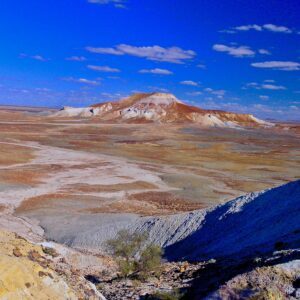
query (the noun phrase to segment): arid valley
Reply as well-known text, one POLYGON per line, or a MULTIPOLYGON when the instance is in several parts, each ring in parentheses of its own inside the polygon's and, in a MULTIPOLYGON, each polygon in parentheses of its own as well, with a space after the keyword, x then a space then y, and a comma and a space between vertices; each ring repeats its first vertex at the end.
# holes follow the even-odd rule
POLYGON ((300 0, 247 1, 141 0, 4 1, 0 6, 0 300, 300 300, 300 46, 300 0))
MULTIPOLYGON (((66 261, 72 271, 69 280, 75 276, 93 276, 97 279, 104 270, 114 273, 115 266, 105 247, 105 242, 126 227, 139 232, 150 232, 150 239, 165 248, 165 257, 175 269, 171 261, 206 261, 216 255, 202 254, 195 260, 195 252, 188 254, 189 237, 195 234, 205 212, 212 213, 230 200, 248 193, 271 189, 299 179, 300 154, 299 123, 278 123, 273 126, 226 128, 218 126, 209 126, 188 122, 119 122, 103 121, 96 117, 63 116, 55 110, 40 108, 1 107, 0 112, 0 134, 1 138, 0 157, 0 226, 2 230, 12 231, 31 242, 54 247, 66 261), (168 250, 179 242, 178 250, 168 250), (186 239, 184 250, 179 244, 186 239), (192 216, 199 213, 200 220, 192 216)), ((104 295, 98 295, 94 290, 85 297, 98 299, 105 296, 109 299, 131 299, 131 296, 113 296, 104 289, 104 295)), ((266 246, 264 241, 248 245, 247 249, 263 246, 262 255, 270 254, 269 244, 276 243, 273 238, 266 246)), ((201 299, 214 289, 200 290, 201 299)), ((215 288, 226 279, 222 278, 213 283, 215 288)), ((226 257, 227 253, 222 250, 219 255, 226 257)), ((299 242, 299 238, 292 238, 292 243, 299 242)), ((296 224, 283 234, 289 234, 296 224)), ((295 218, 299 208, 295 205, 295 218)), ((218 226, 215 221, 210 230, 218 226)), ((187 299, 199 299, 190 295, 187 299)), ((224 236, 228 225, 224 225, 224 236)), ((295 181, 298 190, 300 184, 295 181)), ((149 287, 144 287, 149 293, 149 287)))

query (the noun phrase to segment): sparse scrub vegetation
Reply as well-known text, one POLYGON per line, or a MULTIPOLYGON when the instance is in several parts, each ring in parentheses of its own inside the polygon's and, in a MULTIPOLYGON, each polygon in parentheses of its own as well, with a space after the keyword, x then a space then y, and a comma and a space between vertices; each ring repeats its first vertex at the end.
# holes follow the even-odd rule
POLYGON ((146 234, 131 233, 127 230, 121 230, 114 239, 107 241, 107 246, 110 251, 116 258, 121 276, 124 277, 135 276, 140 279, 146 279, 152 274, 158 275, 160 268, 162 255, 163 253, 161 247, 151 244, 144 246, 144 244, 147 238, 146 234))

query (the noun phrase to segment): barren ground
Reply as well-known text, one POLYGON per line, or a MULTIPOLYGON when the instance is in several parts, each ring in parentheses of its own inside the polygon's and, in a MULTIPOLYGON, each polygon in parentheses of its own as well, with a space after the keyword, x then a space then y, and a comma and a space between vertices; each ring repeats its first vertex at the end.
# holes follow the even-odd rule
POLYGON ((299 174, 300 158, 299 126, 294 124, 290 130, 284 130, 285 124, 277 129, 259 129, 239 130, 211 128, 207 129, 187 124, 100 124, 93 120, 52 119, 43 116, 40 110, 8 110, 1 108, 0 113, 0 213, 15 212, 18 216, 34 218, 40 220, 48 216, 75 216, 85 218, 90 215, 91 222, 103 214, 150 215, 160 215, 193 210, 210 206, 224 202, 244 193, 272 187, 296 179, 299 174))

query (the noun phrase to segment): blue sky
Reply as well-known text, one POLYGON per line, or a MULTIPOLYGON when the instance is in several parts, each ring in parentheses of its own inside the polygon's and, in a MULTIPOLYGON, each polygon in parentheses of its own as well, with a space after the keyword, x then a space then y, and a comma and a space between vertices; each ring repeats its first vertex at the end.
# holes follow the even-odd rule
POLYGON ((20 1, 2 0, 0 6, 0 104, 50 106, 54 107, 66 105, 81 106, 104 101, 117 99, 138 91, 150 92, 155 91, 171 92, 181 99, 191 104, 206 108, 216 108, 240 112, 251 112, 262 118, 295 119, 300 120, 300 2, 295 0, 270 0, 266 1, 222 0, 84 0, 20 1))

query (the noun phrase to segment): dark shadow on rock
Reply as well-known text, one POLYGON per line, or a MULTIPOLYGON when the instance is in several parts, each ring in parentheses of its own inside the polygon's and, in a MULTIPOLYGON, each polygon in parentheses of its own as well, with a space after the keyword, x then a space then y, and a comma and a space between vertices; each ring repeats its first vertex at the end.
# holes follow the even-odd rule
POLYGON ((207 214, 203 223, 199 229, 184 239, 165 248, 165 255, 166 259, 176 261, 188 260, 189 261, 201 261, 223 257, 243 258, 256 255, 262 255, 274 250, 275 243, 285 249, 288 245, 300 243, 300 225, 299 221, 300 211, 300 180, 298 180, 267 191, 252 199, 251 196, 244 198, 240 201, 234 200, 219 206, 207 214))
POLYGON ((300 249, 287 253, 283 251, 282 253, 277 253, 268 255, 260 261, 251 260, 249 259, 235 264, 234 262, 230 261, 222 260, 218 262, 206 265, 205 268, 201 269, 194 274, 195 276, 191 287, 185 295, 184 300, 198 300, 202 299, 218 289, 222 285, 231 279, 238 275, 249 272, 253 270, 258 267, 266 267, 289 262, 293 260, 300 260, 300 249))
POLYGON ((207 261, 211 259, 216 259, 216 263, 211 263, 196 273, 192 286, 185 299, 201 299, 235 276, 252 270, 257 267, 273 265, 300 258, 300 251, 282 251, 285 255, 275 251, 300 248, 300 225, 299 221, 300 211, 300 179, 262 193, 255 197, 241 197, 240 201, 234 200, 219 206, 209 212, 199 229, 184 239, 167 247, 165 251, 165 256, 168 260, 179 261, 187 260, 191 262, 207 261), (256 260, 259 256, 262 260, 256 260))

